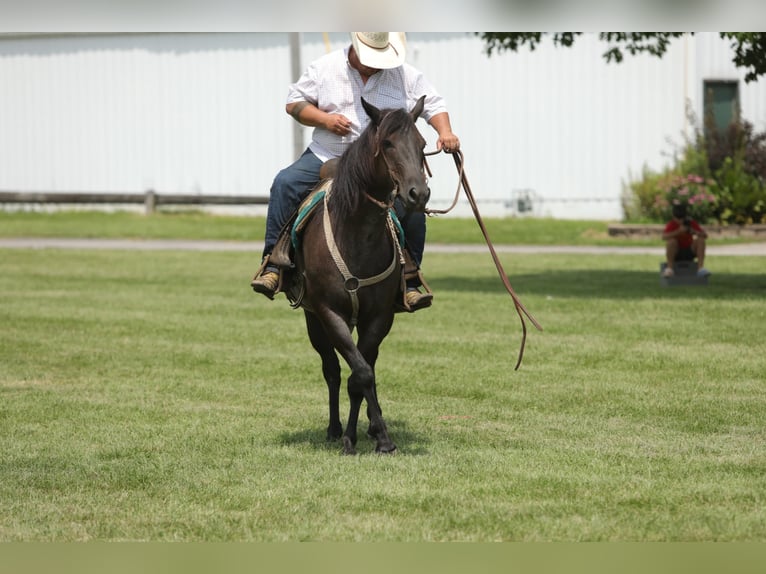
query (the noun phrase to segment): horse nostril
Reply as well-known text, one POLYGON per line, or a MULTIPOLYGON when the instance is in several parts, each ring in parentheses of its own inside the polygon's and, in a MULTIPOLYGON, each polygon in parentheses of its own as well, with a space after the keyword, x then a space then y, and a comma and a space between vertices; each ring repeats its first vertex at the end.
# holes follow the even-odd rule
POLYGON ((408 191, 408 198, 410 202, 414 204, 418 204, 427 202, 430 196, 430 189, 427 187, 422 188, 414 186, 408 191))

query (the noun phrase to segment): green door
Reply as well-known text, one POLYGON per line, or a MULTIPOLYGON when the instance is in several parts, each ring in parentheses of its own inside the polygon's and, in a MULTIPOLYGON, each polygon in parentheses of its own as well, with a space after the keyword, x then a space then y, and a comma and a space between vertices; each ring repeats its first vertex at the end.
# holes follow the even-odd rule
POLYGON ((718 132, 723 132, 730 124, 738 118, 739 111, 738 92, 738 82, 734 81, 704 81, 704 106, 706 117, 706 125, 711 125, 707 123, 711 120, 718 132))

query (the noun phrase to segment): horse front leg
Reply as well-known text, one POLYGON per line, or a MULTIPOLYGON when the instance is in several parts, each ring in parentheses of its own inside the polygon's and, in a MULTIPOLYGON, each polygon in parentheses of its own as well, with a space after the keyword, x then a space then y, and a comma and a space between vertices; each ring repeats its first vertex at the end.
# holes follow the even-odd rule
MULTIPOLYGON (((375 365, 377 360, 378 352, 376 347, 372 352, 362 352, 363 356, 372 369, 373 375, 372 394, 374 398, 374 403, 377 404, 378 412, 382 419, 382 408, 377 393, 377 379, 375 373, 375 365)), ((367 402, 367 415, 369 423, 367 432, 367 436, 373 439, 377 439, 378 429, 374 428, 372 423, 373 417, 373 412, 371 409, 371 403, 367 402)))
MULTIPOLYGON (((369 364, 360 350, 354 342, 350 329, 343 318, 333 311, 326 308, 321 310, 319 315, 325 332, 329 337, 333 345, 350 367, 351 373, 348 379, 348 393, 350 401, 349 415, 345 431, 343 435, 344 450, 345 454, 356 454, 358 416, 362 401, 366 400, 369 407, 368 411, 377 441, 376 452, 393 452, 396 448, 388 436, 376 395, 374 370, 369 364)), ((363 348, 370 350, 377 349, 380 339, 373 345, 368 338, 368 342, 363 348)), ((360 330, 360 341, 366 339, 360 330)))
POLYGON ((367 412, 370 419, 369 434, 376 439, 376 453, 392 453, 396 450, 396 446, 390 439, 376 395, 374 370, 366 363, 360 353, 359 358, 361 362, 352 367, 352 372, 348 380, 348 390, 351 406, 347 428, 344 437, 344 445, 346 445, 346 436, 352 445, 356 445, 356 428, 362 399, 366 400, 368 405, 367 412))
POLYGON ((377 321, 373 321, 359 330, 359 338, 357 346, 361 355, 371 370, 371 382, 366 396, 367 402, 367 415, 369 420, 368 435, 377 441, 376 451, 386 453, 394 452, 396 447, 389 437, 386 425, 382 415, 382 411, 377 392, 377 381, 375 373, 375 367, 378 356, 380 343, 388 333, 393 323, 393 314, 389 317, 382 315, 378 316, 377 321))
POLYGON ((340 440, 343 430, 339 415, 339 397, 341 382, 341 367, 334 349, 321 323, 314 314, 304 311, 305 315, 308 334, 313 347, 321 357, 322 365, 322 373, 328 388, 329 421, 327 429, 327 441, 340 440))

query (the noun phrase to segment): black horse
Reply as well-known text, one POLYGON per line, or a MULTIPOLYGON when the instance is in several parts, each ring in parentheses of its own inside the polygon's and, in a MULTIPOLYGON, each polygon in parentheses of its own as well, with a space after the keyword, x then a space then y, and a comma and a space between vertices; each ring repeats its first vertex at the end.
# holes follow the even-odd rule
POLYGON ((402 272, 403 258, 390 212, 394 199, 398 196, 410 211, 424 211, 430 195, 424 169, 424 150, 426 142, 414 124, 423 109, 425 97, 421 97, 411 111, 390 109, 380 110, 362 99, 362 104, 371 121, 368 127, 339 159, 329 191, 302 231, 301 247, 295 254, 295 276, 302 277, 301 305, 304 309, 309 339, 322 360, 322 371, 329 390, 329 421, 327 436, 329 440, 343 439, 344 453, 356 454, 358 416, 362 402, 366 399, 369 422, 368 435, 376 440, 376 452, 391 453, 397 449, 389 436, 377 396, 375 370, 380 345, 392 327, 397 299, 403 287, 402 272), (336 350, 352 369, 347 383, 350 402, 349 416, 344 434, 339 414, 339 395, 341 383, 341 369, 336 350), (357 343, 352 336, 353 328, 357 328, 357 343))

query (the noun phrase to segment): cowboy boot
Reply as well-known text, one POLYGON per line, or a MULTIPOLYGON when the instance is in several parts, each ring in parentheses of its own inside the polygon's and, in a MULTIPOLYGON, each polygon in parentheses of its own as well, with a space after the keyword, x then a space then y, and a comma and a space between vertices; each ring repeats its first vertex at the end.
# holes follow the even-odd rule
POLYGON ((279 288, 280 282, 280 273, 277 267, 268 264, 270 256, 268 254, 264 259, 261 266, 256 272, 250 284, 253 290, 264 295, 273 300, 274 296, 279 288))
POLYGON ((413 312, 431 306, 433 298, 433 293, 421 293, 417 287, 408 287, 405 294, 405 300, 410 312, 413 312))

